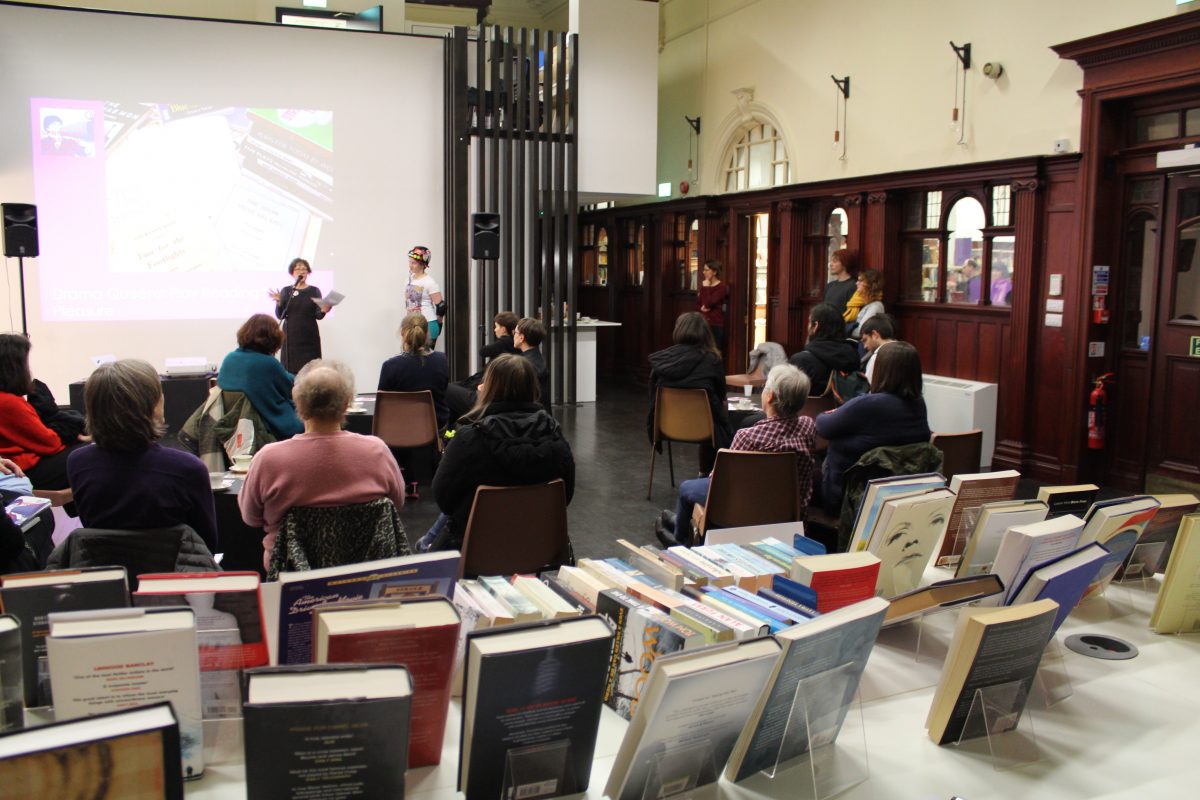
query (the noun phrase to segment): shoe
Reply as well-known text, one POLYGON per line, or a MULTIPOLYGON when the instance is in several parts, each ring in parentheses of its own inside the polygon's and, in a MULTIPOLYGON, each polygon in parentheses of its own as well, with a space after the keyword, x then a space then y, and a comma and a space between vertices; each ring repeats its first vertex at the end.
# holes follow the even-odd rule
POLYGON ((678 543, 675 539, 673 534, 664 529, 662 518, 655 521, 655 534, 661 545, 665 548, 676 546, 678 543))
POLYGON ((663 509, 660 513, 660 520, 663 528, 668 531, 673 533, 676 528, 676 513, 668 509, 663 509))

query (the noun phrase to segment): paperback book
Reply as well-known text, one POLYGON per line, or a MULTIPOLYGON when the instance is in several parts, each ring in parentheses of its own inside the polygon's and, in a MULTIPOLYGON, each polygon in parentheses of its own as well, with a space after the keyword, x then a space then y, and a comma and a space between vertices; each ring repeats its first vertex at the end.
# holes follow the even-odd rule
MULTIPOLYGON (((1006 586, 1005 603, 1015 596, 1015 592, 1023 583, 1027 574, 1038 567, 1069 553, 1076 549, 1083 526, 1083 520, 1073 515, 1066 515, 1036 523, 1008 528, 1003 537, 992 570, 1006 586)), ((998 596, 994 604, 1002 604, 998 596)))
POLYGON ((955 475, 951 478, 948 489, 955 494, 955 501, 951 511, 946 534, 938 554, 936 563, 941 566, 949 559, 962 553, 967 539, 966 532, 961 530, 965 511, 970 508, 977 508, 989 503, 1013 500, 1021 474, 1013 469, 993 472, 955 475))
POLYGON ((1200 499, 1191 494, 1161 494, 1152 496, 1160 503, 1159 510, 1147 524, 1134 549, 1115 578, 1119 581, 1125 573, 1146 576, 1165 571, 1181 522, 1187 515, 1195 512, 1200 505, 1200 499))
POLYGON ((1150 620, 1150 627, 1159 634, 1192 633, 1200 631, 1200 514, 1191 514, 1183 518, 1150 620))
POLYGON ((1078 603, 1099 572, 1109 560, 1109 553, 1102 544, 1091 542, 1057 559, 1037 567, 1028 574, 1011 599, 1008 605, 1018 605, 1048 598, 1053 600, 1059 605, 1051 633, 1058 629, 1078 603))
POLYGON ((18 497, 4 507, 11 520, 24 532, 36 525, 38 521, 38 514, 52 506, 51 500, 30 495, 18 497))
POLYGON ((1005 586, 996 575, 985 574, 974 576, 940 581, 891 598, 883 626, 895 625, 922 615, 964 605, 1003 594, 1005 586))
POLYGON ((1042 500, 992 503, 982 506, 975 526, 969 535, 967 543, 956 568, 956 577, 969 577, 990 572, 1005 532, 1012 527, 1045 521, 1048 508, 1042 500))
POLYGON ((23 728, 24 720, 23 665, 21 655, 22 644, 20 622, 14 615, 0 615, 0 732, 23 728))
POLYGON ((893 476, 870 480, 856 514, 847 551, 854 552, 867 549, 878 517, 886 500, 890 498, 937 488, 944 488, 946 484, 944 477, 936 473, 925 473, 917 475, 893 476))
POLYGON ((790 578, 816 591, 816 609, 823 614, 874 596, 879 581, 880 561, 879 557, 869 552, 851 552, 794 558, 790 578))
POLYGON ((1077 485, 1044 486, 1039 489, 1037 499, 1047 503, 1048 507, 1047 519, 1051 519, 1068 514, 1082 518, 1095 501, 1099 491, 1099 487, 1093 484, 1081 484, 1077 485))
POLYGON ((1108 553, 1108 557, 1095 576, 1084 597, 1102 592, 1112 580, 1119 568, 1131 554, 1147 525, 1156 514, 1159 506, 1158 501, 1147 495, 1096 503, 1085 518, 1085 525, 1079 539, 1079 545, 1095 542, 1104 546, 1108 553))
POLYGON ((868 544, 868 550, 880 559, 876 592, 886 597, 910 591, 918 586, 946 530, 955 497, 948 489, 933 489, 920 493, 890 498, 884 502, 868 544))

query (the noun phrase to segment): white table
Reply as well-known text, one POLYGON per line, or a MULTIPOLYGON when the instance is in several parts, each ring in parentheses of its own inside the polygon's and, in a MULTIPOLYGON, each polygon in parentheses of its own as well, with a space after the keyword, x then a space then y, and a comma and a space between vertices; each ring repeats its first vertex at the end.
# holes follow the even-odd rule
POLYGON ((575 354, 576 372, 576 402, 594 402, 596 397, 597 334, 598 328, 620 327, 622 323, 589 319, 576 321, 576 350, 575 354))

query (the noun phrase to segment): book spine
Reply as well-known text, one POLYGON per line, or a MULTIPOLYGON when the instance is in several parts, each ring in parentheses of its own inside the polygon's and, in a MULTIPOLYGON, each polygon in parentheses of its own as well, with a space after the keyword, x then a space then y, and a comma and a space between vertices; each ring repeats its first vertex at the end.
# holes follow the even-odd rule
POLYGON ((759 589, 758 594, 765 599, 789 609, 793 612, 809 618, 815 617, 819 615, 818 611, 815 607, 802 604, 784 596, 768 588, 768 589, 759 589))

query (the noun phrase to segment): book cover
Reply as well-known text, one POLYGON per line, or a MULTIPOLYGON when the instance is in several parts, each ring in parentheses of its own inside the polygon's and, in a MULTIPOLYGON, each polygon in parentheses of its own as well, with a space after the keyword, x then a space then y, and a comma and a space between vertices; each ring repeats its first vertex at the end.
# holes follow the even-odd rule
POLYGON ((701 633, 708 644, 714 644, 727 641, 733 641, 736 637, 734 630, 730 627, 721 623, 714 618, 698 613, 694 609, 681 605, 671 609, 670 616, 688 627, 701 633))
POLYGON ((1137 544, 1146 526, 1156 514, 1159 506, 1158 501, 1148 496, 1138 496, 1096 505, 1089 513, 1079 539, 1080 545, 1095 542, 1104 546, 1109 554, 1085 593, 1085 597, 1103 591, 1111 581, 1119 568, 1130 555, 1137 544))
POLYGON ((69 611, 129 607, 130 601, 125 568, 101 567, 16 574, 0 577, 0 604, 4 612, 16 616, 21 623, 24 704, 28 707, 52 705, 46 645, 49 627, 48 618, 49 611, 69 611))
POLYGON ((543 618, 571 617, 580 615, 580 609, 573 603, 566 601, 555 592, 545 583, 530 575, 513 575, 510 579, 512 586, 516 589, 537 607, 543 618))
POLYGON ((871 552, 849 552, 796 558, 793 562, 791 574, 792 579, 816 591, 816 608, 823 614, 836 609, 874 596, 879 579, 880 559, 871 552))
POLYGON ((499 602, 510 610, 514 621, 520 623, 540 620, 544 617, 539 608, 530 601, 501 576, 482 576, 477 579, 480 586, 489 593, 499 602))
POLYGON ((802 534, 795 534, 792 541, 793 548, 805 555, 818 555, 825 554, 827 550, 826 546, 822 543, 814 539, 808 537, 802 534))
POLYGON ((645 701, 626 730, 603 794, 614 800, 641 800, 648 797, 666 797, 716 782, 780 654, 780 645, 767 637, 707 648, 663 658, 650 673, 644 693, 645 701))
POLYGON ((247 698, 244 707, 244 743, 247 793, 250 800, 293 800, 297 798, 404 798, 409 728, 409 707, 412 689, 407 671, 399 665, 346 665, 260 667, 247 672, 247 698))
POLYGON ((683 602, 676 607, 713 620, 733 630, 736 639, 740 640, 756 638, 766 634, 770 631, 765 624, 756 622, 752 623, 742 619, 725 613, 694 598, 685 597, 683 602))
POLYGON ((723 590, 738 599, 761 608, 765 612, 773 616, 786 624, 798 624, 806 621, 817 614, 814 608, 803 613, 799 613, 789 606, 776 603, 761 594, 762 588, 755 593, 750 592, 739 587, 727 587, 723 590))
POLYGON ((204 770, 203 731, 199 663, 194 612, 188 607, 169 607, 50 613, 47 647, 56 720, 66 720, 169 700, 179 723, 182 772, 185 779, 201 777, 204 770))
POLYGON ((1051 635, 1058 608, 1053 600, 1046 599, 1023 605, 993 609, 968 609, 960 616, 932 702, 926 725, 930 739, 940 745, 987 734, 981 727, 967 728, 968 715, 978 690, 1015 683, 1017 687, 1002 717, 1005 727, 989 733, 999 733, 1017 726, 1044 650, 1051 635))
POLYGON ((685 650, 689 639, 678 631, 678 623, 674 623, 660 610, 643 605, 628 611, 623 632, 620 658, 617 669, 616 682, 609 704, 618 715, 627 720, 635 713, 642 689, 655 661, 666 654, 685 650))
POLYGON ((440 764, 461 620, 453 603, 442 597, 435 596, 398 603, 387 601, 327 606, 313 610, 315 664, 401 664, 408 670, 412 685, 411 720, 407 763, 411 768, 440 764))
POLYGON ((1191 514, 1183 517, 1150 620, 1150 626, 1155 632, 1162 634, 1200 632, 1200 514, 1191 514))
POLYGON ((469 800, 513 798, 528 800, 587 791, 589 784, 612 636, 608 622, 593 615, 472 632, 468 637, 458 787, 469 800))
POLYGON ((37 797, 49 800, 84 798, 119 798, 123 800, 183 800, 184 793, 181 770, 179 727, 169 703, 159 703, 129 710, 101 714, 76 720, 56 722, 11 733, 0 738, 0 784, 13 792, 5 797, 37 797))
POLYGON ((1051 486, 1044 486, 1040 488, 1036 499, 1047 503, 1048 508, 1047 519, 1051 519, 1070 514, 1082 518, 1094 502, 1099 491, 1099 487, 1093 484, 1079 484, 1077 485, 1051 486))
POLYGON ((818 747, 835 741, 855 694, 889 604, 881 598, 870 598, 837 610, 777 635, 782 651, 731 754, 725 773, 727 779, 737 781, 807 752, 810 742, 818 747), (805 727, 804 713, 793 714, 794 700, 803 680, 809 717, 806 731, 796 735, 795 726, 805 727), (785 746, 784 731, 789 730, 785 746))
POLYGON ((1126 571, 1139 575, 1150 575, 1164 572, 1181 523, 1185 516, 1196 511, 1200 503, 1200 499, 1191 494, 1160 494, 1151 496, 1160 503, 1159 510, 1147 524, 1134 550, 1118 572, 1115 579, 1120 580, 1126 571), (1135 573, 1131 566, 1131 558, 1136 560, 1137 568, 1135 573))
POLYGON ((730 543, 710 546, 731 561, 739 563, 756 575, 766 577, 765 586, 769 586, 772 576, 779 575, 786 575, 788 570, 778 564, 767 559, 747 548, 740 545, 730 543))
POLYGON ((818 616, 820 612, 813 606, 807 606, 779 593, 772 589, 760 589, 757 594, 760 597, 788 609, 805 618, 812 618, 818 616))
POLYGON ((817 605, 817 594, 811 587, 781 575, 774 578, 772 584, 772 591, 782 595, 803 606, 815 609, 817 605))
POLYGON ((22 532, 29 531, 38 521, 38 514, 52 506, 51 500, 30 495, 26 495, 18 497, 4 507, 11 520, 21 528, 22 532))
POLYGON ((596 579, 590 574, 581 568, 568 566, 561 566, 558 571, 556 577, 569 588, 581 596, 591 607, 595 607, 599 593, 605 589, 614 588, 596 579))
POLYGON ((190 606, 195 613, 200 661, 203 711, 207 719, 240 717, 242 687, 239 672, 247 668, 267 665, 269 657, 259 591, 259 574, 251 572, 224 572, 220 573, 179 573, 145 574, 138 576, 139 588, 132 596, 134 607, 190 606))
POLYGON ((457 582, 455 588, 455 597, 461 594, 470 599, 472 603, 479 607, 488 620, 490 626, 508 625, 514 622, 511 609, 498 601, 494 595, 486 590, 475 579, 464 579, 457 582))
POLYGON ((786 625, 764 613, 758 608, 742 602, 724 592, 719 587, 707 586, 698 591, 698 597, 704 604, 719 610, 728 615, 736 617, 754 626, 765 627, 765 633, 772 633, 783 629, 786 625))
POLYGON ((946 536, 937 556, 937 564, 941 564, 944 559, 961 554, 967 538, 960 529, 965 509, 979 507, 989 503, 1013 500, 1021 474, 1015 470, 1005 470, 992 472, 956 475, 951 478, 948 489, 955 494, 955 501, 951 511, 946 536))
POLYGON ((1048 508, 1044 502, 1035 500, 987 504, 982 506, 976 525, 970 534, 956 569, 956 577, 969 577, 990 572, 1004 534, 1011 527, 1036 523, 1045 520, 1048 508))
POLYGON ((21 655, 21 630, 20 621, 13 615, 0 615, 0 732, 18 729, 24 726, 23 665, 21 655))
POLYGON ((683 571, 675 565, 656 556, 652 549, 640 547, 624 539, 617 539, 617 545, 622 548, 622 555, 628 559, 630 564, 666 587, 678 592, 682 588, 686 580, 683 571))
POLYGON ((1033 570, 1027 575, 1022 586, 1018 587, 1008 605, 1018 605, 1046 598, 1054 600, 1059 606, 1052 629, 1052 634, 1059 628, 1084 595, 1089 586, 1109 559, 1109 553, 1103 545, 1092 542, 1033 570))
POLYGON ((645 606, 641 601, 619 590, 609 589, 600 593, 597 602, 596 613, 607 620, 614 633, 612 645, 608 660, 608 667, 602 701, 611 708, 617 710, 618 698, 618 679, 626 667, 625 660, 624 639, 630 613, 645 606))
POLYGON ((582 613, 594 613, 596 609, 594 604, 589 603, 585 597, 571 588, 556 574, 544 574, 541 579, 549 589, 553 591, 566 602, 576 608, 582 613))
POLYGON ((944 488, 946 484, 944 477, 936 473, 926 473, 916 475, 884 477, 869 481, 856 515, 848 547, 849 553, 866 549, 879 514, 885 500, 912 492, 917 492, 935 488, 944 488))
POLYGON ((889 498, 884 503, 868 544, 868 551, 879 557, 880 561, 876 591, 886 597, 910 591, 918 586, 946 530, 955 497, 948 489, 934 489, 920 494, 889 498))
POLYGON ((264 607, 268 621, 268 644, 272 643, 270 626, 277 626, 277 646, 273 660, 281 664, 310 664, 312 655, 311 612, 316 607, 332 603, 369 599, 404 599, 434 594, 453 597, 460 556, 457 550, 413 555, 304 572, 281 574, 278 584, 263 584, 264 607), (278 614, 268 613, 273 605, 278 614))
POLYGON ((1079 536, 1083 528, 1083 520, 1073 515, 1066 515, 1036 523, 1008 528, 1002 539, 991 572, 999 577, 1007 588, 1003 598, 989 599, 985 604, 989 605, 1006 603, 1024 581, 1026 575, 1037 567, 1071 552, 1078 546, 1079 536))
POLYGON ((918 588, 890 599, 888 610, 883 623, 885 627, 903 622, 926 613, 952 608, 1002 594, 1005 590, 1003 583, 995 574, 984 574, 975 576, 949 579, 918 588))

